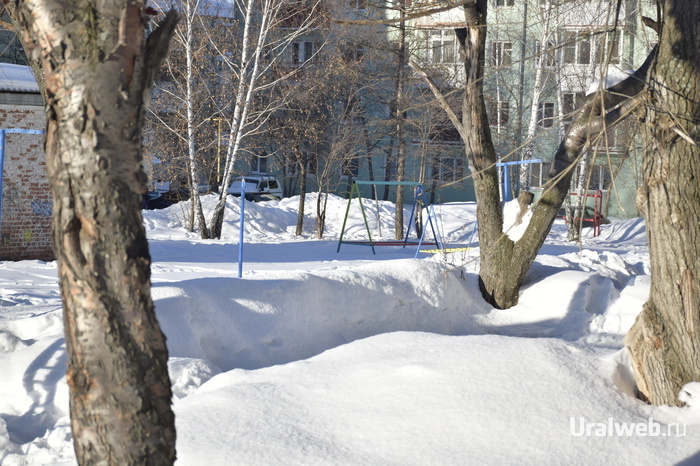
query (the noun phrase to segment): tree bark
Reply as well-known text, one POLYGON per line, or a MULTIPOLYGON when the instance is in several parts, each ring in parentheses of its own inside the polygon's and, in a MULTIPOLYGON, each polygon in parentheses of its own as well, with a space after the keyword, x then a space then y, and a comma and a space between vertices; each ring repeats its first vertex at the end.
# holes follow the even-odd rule
POLYGON ((659 55, 648 84, 648 103, 644 119, 644 163, 643 184, 638 193, 638 207, 646 218, 651 262, 651 288, 649 298, 625 340, 627 348, 632 358, 641 397, 655 404, 679 405, 677 395, 684 384, 700 380, 700 152, 698 146, 700 135, 700 35, 697 28, 700 23, 700 3, 693 0, 667 0, 663 5, 663 24, 659 45, 659 55))
MULTIPOLYGON (((509 307, 512 297, 498 296, 497 288, 514 288, 502 282, 510 278, 501 268, 509 256, 508 250, 512 250, 513 242, 502 234, 503 217, 500 205, 498 176, 496 164, 497 157, 493 144, 483 96, 483 78, 484 74, 487 14, 487 0, 477 0, 474 4, 464 5, 467 26, 461 42, 464 55, 466 78, 462 108, 462 123, 461 134, 465 144, 466 155, 473 178, 477 205, 481 262, 480 273, 480 286, 485 299, 497 307, 509 307)), ((514 286, 516 304, 518 286, 514 286)))
POLYGON ((72 430, 76 454, 79 464, 171 464, 175 458, 175 433, 165 339, 157 323, 150 291, 150 258, 140 210, 141 195, 146 192, 146 177, 142 169, 141 132, 154 73, 164 57, 178 16, 170 12, 158 29, 145 39, 145 6, 143 2, 105 2, 32 0, 15 2, 16 12, 30 57, 40 60, 46 84, 46 111, 48 125, 46 143, 47 170, 53 194, 53 237, 64 310, 72 430))
POLYGON ((194 81, 193 70, 195 66, 193 51, 197 40, 194 33, 193 24, 198 14, 197 9, 197 4, 193 5, 189 1, 185 1, 182 6, 185 11, 185 19, 184 44, 186 59, 185 82, 185 100, 187 124, 188 166, 189 171, 188 176, 190 183, 190 204, 193 215, 190 224, 190 232, 194 225, 194 218, 196 217, 201 239, 206 239, 210 237, 202 207, 199 192, 199 165, 197 159, 197 150, 195 142, 195 131, 196 123, 195 118, 193 85, 194 81))

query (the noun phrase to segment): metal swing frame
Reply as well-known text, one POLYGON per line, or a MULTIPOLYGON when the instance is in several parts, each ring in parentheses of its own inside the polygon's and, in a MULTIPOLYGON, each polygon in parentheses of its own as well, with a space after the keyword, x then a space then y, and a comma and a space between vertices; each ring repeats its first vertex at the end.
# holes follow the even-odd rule
POLYGON ((425 195, 425 191, 421 183, 416 182, 382 181, 372 181, 354 180, 351 189, 336 252, 339 252, 342 244, 352 244, 366 246, 370 246, 374 255, 376 255, 375 246, 400 246, 417 245, 416 252, 414 258, 417 257, 422 245, 436 245, 438 249, 443 250, 443 243, 433 220, 435 216, 433 206, 428 203, 425 195), (403 240, 383 241, 373 241, 360 191, 361 185, 388 186, 410 186, 415 188, 414 202, 405 236, 403 240), (357 197, 361 210, 368 237, 367 241, 348 241, 343 239, 346 230, 346 226, 352 201, 355 196, 357 197), (418 242, 409 242, 408 239, 419 198, 428 212, 427 224, 429 225, 433 235, 434 243, 425 243, 424 239, 427 228, 424 226, 423 230, 418 242))

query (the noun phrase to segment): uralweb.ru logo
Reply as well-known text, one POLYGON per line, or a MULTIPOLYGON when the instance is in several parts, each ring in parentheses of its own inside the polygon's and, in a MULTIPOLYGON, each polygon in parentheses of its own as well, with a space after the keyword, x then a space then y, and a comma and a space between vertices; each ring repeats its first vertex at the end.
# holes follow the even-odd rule
POLYGON ((686 424, 674 423, 662 424, 653 420, 653 418, 648 418, 647 422, 626 423, 624 422, 615 422, 612 417, 608 418, 606 422, 591 422, 582 417, 576 418, 570 417, 570 435, 575 436, 597 437, 616 436, 664 437, 672 437, 670 436, 682 437, 686 437, 686 424))

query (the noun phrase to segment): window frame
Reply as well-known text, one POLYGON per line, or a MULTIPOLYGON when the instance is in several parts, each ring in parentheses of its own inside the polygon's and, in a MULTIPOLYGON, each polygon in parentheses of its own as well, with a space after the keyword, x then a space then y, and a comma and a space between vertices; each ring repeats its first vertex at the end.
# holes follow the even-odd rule
POLYGON ((495 67, 510 67, 512 63, 513 41, 503 41, 499 40, 491 42, 491 65, 495 67))
POLYGON ((449 183, 461 183, 464 178, 464 160, 460 157, 452 157, 449 156, 445 157, 440 157, 437 163, 437 176, 435 177, 437 181, 449 183))
POLYGON ((264 151, 259 153, 255 153, 251 154, 250 165, 251 170, 251 174, 268 174, 268 154, 264 151))
POLYGON ((312 62, 315 58, 316 54, 315 51, 316 47, 314 42, 310 40, 300 40, 292 42, 292 46, 291 55, 292 53, 291 62, 294 65, 301 66, 308 62, 312 62))
POLYGON ((421 31, 423 35, 422 40, 424 51, 424 57, 425 63, 437 65, 444 64, 455 64, 459 62, 459 54, 457 41, 453 29, 432 28, 421 31), (439 56, 436 60, 436 50, 439 50, 439 56))
POLYGON ((488 107, 489 125, 496 127, 503 127, 508 126, 509 122, 510 110, 510 102, 507 100, 502 100, 498 101, 488 101, 488 107))
POLYGON ((537 124, 538 128, 550 128, 554 126, 554 102, 549 102, 543 101, 538 103, 537 118, 537 124))

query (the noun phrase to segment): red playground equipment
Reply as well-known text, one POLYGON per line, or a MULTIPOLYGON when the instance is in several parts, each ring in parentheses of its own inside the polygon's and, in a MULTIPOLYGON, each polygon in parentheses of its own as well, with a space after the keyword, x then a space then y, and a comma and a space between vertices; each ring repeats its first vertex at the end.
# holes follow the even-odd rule
MULTIPOLYGON (((574 218, 575 225, 581 222, 589 222, 592 224, 593 232, 593 236, 596 237, 600 235, 601 226, 603 218, 602 213, 602 204, 603 194, 601 190, 597 190, 593 194, 589 193, 584 194, 584 196, 594 198, 593 212, 592 217, 586 215, 590 209, 587 209, 587 202, 585 203, 583 211, 583 218, 574 218)), ((569 196, 577 196, 580 194, 571 192, 569 196)), ((558 218, 566 218, 565 214, 564 216, 558 216, 558 218)))

